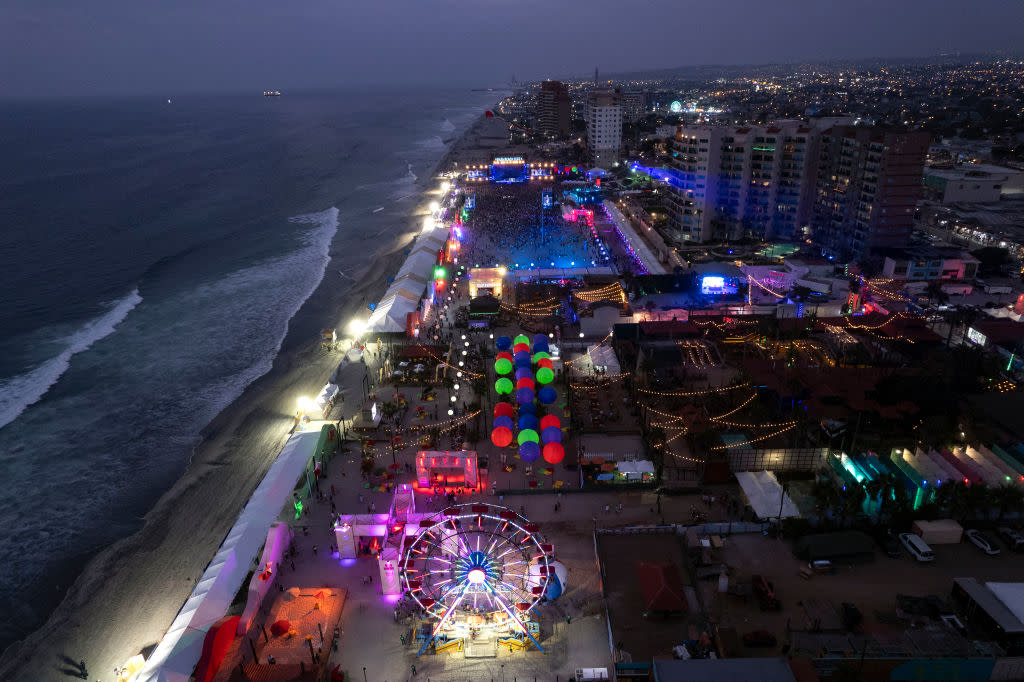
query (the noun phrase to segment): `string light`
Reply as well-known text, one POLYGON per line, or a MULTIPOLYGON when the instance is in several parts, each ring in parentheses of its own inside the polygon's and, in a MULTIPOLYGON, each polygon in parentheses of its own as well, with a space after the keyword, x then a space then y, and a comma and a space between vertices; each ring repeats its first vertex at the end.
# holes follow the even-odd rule
POLYGON ((738 428, 773 428, 792 425, 797 423, 795 420, 777 423, 766 423, 762 424, 754 423, 739 423, 731 422, 720 419, 711 418, 711 421, 715 421, 717 423, 738 428))
POLYGON ((638 392, 653 395, 671 397, 688 397, 713 394, 726 392, 741 388, 749 387, 750 383, 743 383, 731 386, 687 392, 682 391, 668 392, 662 392, 647 390, 649 389, 637 388, 638 392))
POLYGON ((610 333, 591 349, 588 349, 587 352, 579 357, 564 363, 567 368, 575 363, 590 357, 592 353, 605 343, 609 339, 612 337, 612 333, 610 333))
POLYGON ((794 424, 777 431, 752 439, 743 442, 713 447, 710 449, 717 451, 730 449, 760 442, 781 434, 795 428, 796 424, 794 424))
POLYGON ((730 411, 716 417, 710 417, 709 419, 713 420, 717 420, 731 415, 741 410, 748 405, 755 399, 757 395, 756 391, 751 394, 751 396, 737 407, 730 411))

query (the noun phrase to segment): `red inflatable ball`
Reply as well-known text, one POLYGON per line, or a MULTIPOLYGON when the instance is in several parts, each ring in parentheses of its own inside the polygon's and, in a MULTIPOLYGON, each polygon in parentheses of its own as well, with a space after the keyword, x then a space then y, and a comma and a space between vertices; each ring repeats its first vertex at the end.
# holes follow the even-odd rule
POLYGON ((496 418, 502 416, 512 417, 514 414, 514 408, 510 403, 500 402, 494 406, 493 416, 496 418))
POLYGON ((513 345, 513 353, 524 352, 529 352, 530 348, 529 348, 528 344, 522 343, 513 345))
POLYGON ((507 427, 501 426, 492 430, 491 439, 493 444, 498 447, 506 447, 512 442, 513 438, 512 430, 507 427))
POLYGON ((550 414, 543 417, 540 422, 540 426, 541 430, 545 429, 552 426, 556 427, 561 428, 560 419, 555 415, 550 415, 550 414))
POLYGON ((537 363, 538 368, 544 368, 553 369, 553 360, 546 358, 541 358, 537 363))
POLYGON ((516 389, 524 388, 524 387, 528 388, 532 390, 536 387, 533 378, 525 377, 518 380, 516 384, 516 389))
POLYGON ((496 361, 503 358, 509 360, 510 362, 514 360, 513 355, 506 351, 497 354, 495 358, 496 361))
POLYGON ((562 461, 564 457, 564 451, 563 446, 559 443, 552 442, 545 445, 542 452, 545 461, 550 464, 556 464, 562 461))

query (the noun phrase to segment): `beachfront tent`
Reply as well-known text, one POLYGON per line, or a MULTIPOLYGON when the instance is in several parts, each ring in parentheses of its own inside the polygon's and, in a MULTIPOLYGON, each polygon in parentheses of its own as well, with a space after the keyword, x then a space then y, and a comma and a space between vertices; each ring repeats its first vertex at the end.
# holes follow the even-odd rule
POLYGON ((371 315, 366 328, 366 333, 384 333, 391 332, 396 333, 405 331, 407 327, 407 314, 417 310, 421 299, 407 290, 398 287, 397 291, 390 290, 371 315))
POLYGON ((736 472, 735 475, 748 501, 759 519, 800 517, 800 513, 789 495, 785 493, 772 472, 766 471, 758 472, 736 472))
POLYGON ((684 595, 684 589, 675 565, 664 563, 637 562, 636 567, 638 581, 642 591, 645 611, 650 612, 673 613, 680 613, 687 610, 687 601, 684 595))
POLYGON ((187 682, 199 660, 207 632, 228 610, 266 538, 271 525, 276 521, 284 505, 290 501, 297 481, 314 455, 321 434, 320 429, 293 434, 256 489, 182 608, 137 677, 135 682, 187 682))

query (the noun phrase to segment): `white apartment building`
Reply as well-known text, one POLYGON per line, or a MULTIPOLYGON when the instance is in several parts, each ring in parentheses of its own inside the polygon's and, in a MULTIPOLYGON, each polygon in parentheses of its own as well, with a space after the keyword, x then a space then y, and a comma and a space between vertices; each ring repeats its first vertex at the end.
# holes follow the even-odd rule
POLYGON ((813 185, 811 157, 812 129, 804 121, 784 120, 761 126, 680 126, 672 145, 672 166, 676 169, 679 183, 671 188, 670 207, 674 236, 678 242, 739 239, 743 237, 795 239, 799 237, 808 218, 802 214, 813 185))
POLYGON ((621 94, 617 90, 598 88, 588 94, 586 110, 587 138, 592 164, 598 167, 609 167, 618 160, 621 141, 623 111, 622 110, 621 94))

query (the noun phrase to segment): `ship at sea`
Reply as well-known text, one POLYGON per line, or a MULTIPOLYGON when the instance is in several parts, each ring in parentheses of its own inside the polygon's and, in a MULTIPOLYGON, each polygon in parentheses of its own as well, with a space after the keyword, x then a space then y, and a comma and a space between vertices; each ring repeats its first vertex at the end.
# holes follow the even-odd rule
POLYGON ((264 91, 263 94, 266 97, 277 97, 281 96, 282 93, 278 90, 267 90, 269 91, 264 91))

